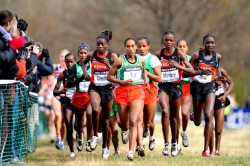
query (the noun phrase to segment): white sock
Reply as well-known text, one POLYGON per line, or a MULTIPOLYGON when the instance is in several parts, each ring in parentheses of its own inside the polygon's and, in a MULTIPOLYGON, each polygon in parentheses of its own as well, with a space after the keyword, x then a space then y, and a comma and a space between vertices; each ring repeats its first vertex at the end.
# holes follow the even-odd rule
POLYGON ((128 153, 130 154, 131 152, 133 155, 134 151, 130 150, 129 151, 128 153))
POLYGON ((152 141, 150 140, 154 140, 154 136, 149 136, 149 140, 152 141))

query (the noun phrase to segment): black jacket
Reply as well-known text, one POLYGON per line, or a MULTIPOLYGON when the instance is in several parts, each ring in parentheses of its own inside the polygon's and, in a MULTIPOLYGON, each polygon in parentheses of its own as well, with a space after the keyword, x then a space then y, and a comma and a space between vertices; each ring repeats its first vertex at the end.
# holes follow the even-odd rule
MULTIPOLYGON (((46 59, 45 57, 45 63, 43 63, 39 58, 37 61, 37 71, 34 75, 33 79, 30 85, 29 86, 29 90, 32 92, 38 93, 41 87, 41 78, 44 76, 48 76, 53 74, 53 64, 50 58, 51 57, 47 57, 46 59)), ((31 62, 31 64, 33 64, 36 62, 31 62)))
POLYGON ((12 48, 4 46, 3 42, 0 40, 0 73, 0 79, 14 79, 16 76, 18 72, 18 66, 16 64, 16 54, 14 50, 12 48))

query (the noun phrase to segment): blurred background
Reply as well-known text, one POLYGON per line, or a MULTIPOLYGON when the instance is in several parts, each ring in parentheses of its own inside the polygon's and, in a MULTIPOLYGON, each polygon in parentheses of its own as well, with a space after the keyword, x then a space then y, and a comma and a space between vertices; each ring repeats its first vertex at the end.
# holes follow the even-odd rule
POLYGON ((147 36, 151 41, 151 52, 154 53, 163 47, 160 43, 164 31, 171 30, 175 32, 177 39, 184 39, 188 42, 190 55, 197 50, 197 46, 202 46, 202 40, 203 36, 209 33, 216 37, 216 46, 215 51, 223 55, 221 66, 226 69, 235 82, 235 86, 232 93, 240 107, 244 106, 246 100, 250 93, 250 74, 248 73, 250 69, 250 44, 248 43, 250 38, 250 6, 248 0, 163 0, 71 0, 73 1, 59 0, 0 0, 0 10, 7 9, 17 14, 20 20, 22 18, 28 22, 28 35, 48 48, 54 63, 58 63, 60 49, 68 49, 76 55, 78 46, 82 42, 88 43, 93 51, 96 47, 95 40, 102 30, 112 30, 113 34, 113 38, 110 44, 110 48, 117 53, 123 53, 123 42, 128 37, 134 37, 147 36))

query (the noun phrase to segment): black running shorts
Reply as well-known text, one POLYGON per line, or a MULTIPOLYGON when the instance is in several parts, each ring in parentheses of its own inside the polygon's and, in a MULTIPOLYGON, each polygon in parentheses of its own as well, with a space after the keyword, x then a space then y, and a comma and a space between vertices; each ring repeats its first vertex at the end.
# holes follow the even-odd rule
POLYGON ((73 111, 74 107, 71 103, 71 101, 68 97, 64 96, 61 96, 60 99, 62 106, 64 109, 68 109, 73 111))
POLYGON ((90 83, 88 92, 90 95, 90 92, 96 92, 100 95, 101 99, 101 104, 107 103, 111 101, 113 99, 113 95, 112 91, 113 87, 112 84, 110 84, 103 86, 97 86, 93 83, 90 83))
POLYGON ((218 98, 219 97, 218 95, 215 99, 214 110, 219 110, 219 109, 227 107, 229 104, 230 106, 230 99, 229 101, 228 97, 226 97, 225 102, 221 102, 218 98))
POLYGON ((217 89, 216 88, 216 84, 213 80, 213 82, 205 83, 200 83, 196 81, 192 81, 190 87, 190 91, 192 95, 192 98, 195 100, 201 101, 205 101, 205 96, 210 93, 215 93, 217 89))
POLYGON ((159 92, 163 91, 169 96, 169 100, 171 101, 179 98, 182 96, 182 88, 181 84, 176 84, 165 82, 167 83, 160 83, 158 84, 159 88, 159 92))

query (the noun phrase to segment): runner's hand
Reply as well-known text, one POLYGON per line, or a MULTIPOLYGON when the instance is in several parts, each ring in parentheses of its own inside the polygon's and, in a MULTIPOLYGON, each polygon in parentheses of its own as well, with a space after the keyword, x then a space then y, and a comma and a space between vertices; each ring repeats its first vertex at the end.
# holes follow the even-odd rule
POLYGON ((221 96, 217 99, 221 101, 220 102, 224 103, 226 99, 226 96, 225 95, 221 96))
POLYGON ((129 86, 133 85, 133 80, 131 79, 127 79, 129 80, 126 80, 122 83, 125 83, 122 85, 126 85, 129 86))

